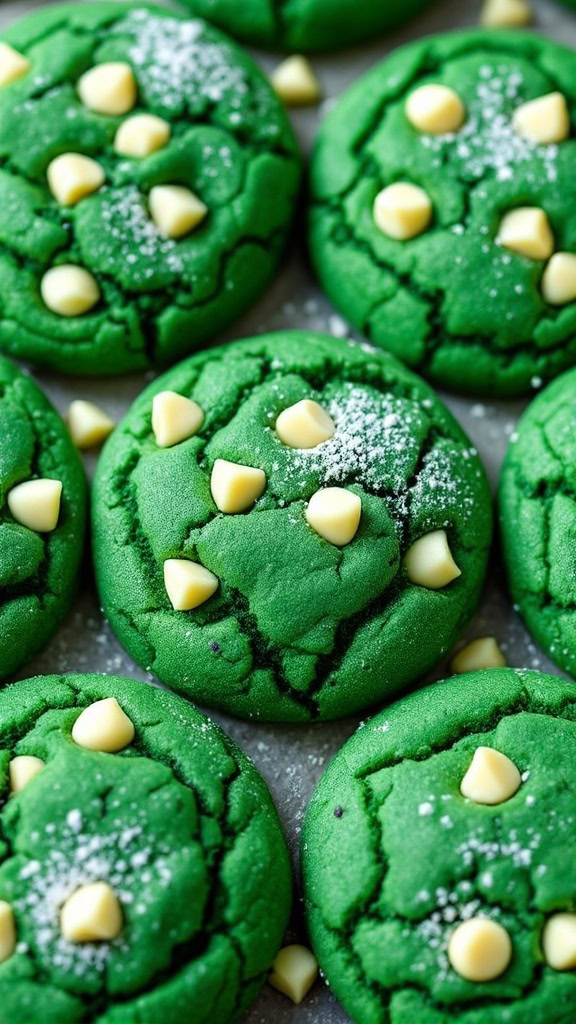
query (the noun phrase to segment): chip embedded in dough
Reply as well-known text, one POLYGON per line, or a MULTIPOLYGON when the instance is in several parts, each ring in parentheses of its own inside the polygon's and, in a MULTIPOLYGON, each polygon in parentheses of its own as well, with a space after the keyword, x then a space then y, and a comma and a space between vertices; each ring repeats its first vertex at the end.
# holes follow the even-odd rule
POLYGON ((336 431, 336 426, 331 416, 318 402, 308 399, 304 399, 282 411, 276 421, 275 430, 282 443, 297 449, 308 449, 313 448, 333 437, 336 431))
POLYGON ((163 566, 165 588, 174 610, 181 611, 191 610, 203 604, 215 593, 219 586, 219 579, 201 564, 185 559, 174 559, 166 559, 163 566))
POLYGON ((169 239, 175 239, 180 238, 188 234, 201 224, 208 214, 208 208, 195 194, 185 187, 174 185, 158 185, 150 190, 149 201, 150 214, 160 234, 169 239))
POLYGON ((556 252, 551 258, 545 268, 542 279, 542 294, 545 301, 552 305, 559 306, 568 304, 576 300, 576 254, 565 252, 556 252))
POLYGON ((475 917, 465 921, 455 929, 450 938, 448 948, 448 958, 453 969, 462 977, 469 981, 480 983, 491 981, 503 974, 510 962, 512 955, 512 943, 508 933, 499 923, 487 918, 475 917))
POLYGON ((422 188, 406 182, 397 182, 380 191, 374 201, 373 211, 374 221, 378 229, 387 236, 399 241, 409 240, 423 233, 428 227, 432 219, 433 209, 430 198, 422 188))
POLYGON ((512 760, 499 751, 487 746, 479 746, 476 750, 465 775, 462 780, 460 788, 462 795, 474 802, 487 805, 497 805, 510 799, 519 789, 522 781, 519 770, 512 760))
POLYGON ((58 524, 60 513, 62 490, 62 483, 58 480, 44 478, 26 481, 17 485, 9 491, 7 498, 8 507, 16 522, 34 531, 41 533, 48 533, 53 531, 58 524))
POLYGON ((196 402, 176 392, 167 390, 161 392, 154 396, 152 406, 152 427, 156 442, 159 447, 170 447, 195 435, 202 427, 204 420, 204 412, 196 402))
POLYGON ((0 899, 0 963, 2 963, 12 956, 16 948, 16 928, 14 914, 12 908, 8 902, 0 899))
POLYGON ((16 794, 22 791, 29 782, 38 774, 42 771, 45 766, 45 762, 41 759, 37 757, 28 755, 20 755, 11 759, 9 766, 10 789, 12 794, 16 794))
POLYGON ((74 724, 72 731, 72 738, 77 745, 88 749, 111 753, 115 753, 123 749, 131 743, 135 735, 135 731, 133 723, 120 706, 116 698, 110 697, 92 703, 81 712, 74 724))
POLYGON ((466 116, 466 109, 459 95, 452 89, 444 85, 431 83, 419 87, 410 94, 406 103, 406 116, 414 128, 418 131, 434 135, 456 133, 462 126, 466 116))
POLYGON ((30 70, 31 64, 30 60, 24 55, 3 41, 0 41, 0 87, 7 85, 21 78, 30 70))
POLYGON ((350 543, 356 535, 360 523, 362 508, 361 498, 348 489, 337 487, 319 489, 311 498, 306 509, 306 519, 308 523, 320 536, 333 545, 341 547, 350 543))
POLYGON ((538 207, 519 207, 508 212, 502 219, 497 240, 500 245, 528 258, 534 260, 545 260, 550 258, 554 250, 554 238, 548 218, 544 210, 538 207))
POLYGON ((546 963, 553 969, 557 971, 573 970, 576 966, 576 912, 560 912, 550 916, 545 924, 542 937, 542 946, 546 963))
POLYGON ((100 298, 100 290, 96 281, 92 274, 82 267, 69 264, 63 264, 52 268, 45 273, 40 284, 42 298, 48 309, 62 317, 75 317, 80 316, 92 309, 98 302, 100 298))
POLYGON ((262 495, 266 487, 266 475, 263 470, 239 464, 222 459, 216 459, 212 470, 210 486, 213 499, 219 511, 229 514, 239 513, 248 510, 262 495))
POLYGON ((535 143, 544 145, 562 142, 570 135, 570 116, 566 100, 563 94, 559 92, 552 92, 521 105, 514 113, 513 122, 515 130, 523 137, 535 143))
POLYGON ((97 113, 112 116, 119 116, 128 113, 135 105, 137 98, 137 86, 133 71, 130 65, 124 62, 111 62, 97 65, 84 73, 78 82, 78 93, 83 104, 89 109, 97 113))
POLYGON ((65 153, 52 160, 47 169, 47 178, 50 190, 60 204, 66 206, 72 206, 101 187, 105 180, 105 171, 97 161, 84 155, 76 153, 65 153))
POLYGON ((136 158, 143 158, 157 151, 165 146, 171 138, 171 124, 164 119, 152 114, 141 113, 134 115, 122 122, 117 131, 114 142, 114 149, 119 155, 136 158))
POLYGON ((122 910, 117 895, 107 882, 97 881, 79 887, 65 902, 60 911, 60 924, 62 936, 69 942, 76 943, 111 941, 118 937, 123 927, 123 919, 122 910))
POLYGON ((440 589, 446 586, 461 575, 461 571, 454 560, 445 530, 436 530, 420 538, 411 545, 405 556, 404 563, 409 580, 414 583, 432 589, 440 589))

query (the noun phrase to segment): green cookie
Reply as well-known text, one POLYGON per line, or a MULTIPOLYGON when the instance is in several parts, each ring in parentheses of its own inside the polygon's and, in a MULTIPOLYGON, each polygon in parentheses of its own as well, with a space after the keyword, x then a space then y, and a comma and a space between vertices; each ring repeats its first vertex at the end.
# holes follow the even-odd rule
POLYGON ((532 34, 469 31, 424 39, 398 50, 353 85, 321 127, 312 163, 310 238, 312 256, 321 284, 333 301, 360 331, 438 384, 465 393, 520 395, 576 363, 576 279, 573 265, 569 293, 553 300, 543 281, 551 252, 576 252, 576 140, 564 138, 570 120, 555 133, 549 112, 542 118, 556 143, 538 144, 513 122, 515 112, 524 103, 556 92, 571 111, 576 101, 576 65, 573 52, 532 34), (421 232, 403 241, 391 236, 389 221, 375 222, 374 205, 379 192, 400 182, 423 189, 431 205, 431 223, 412 227, 421 232), (464 104, 462 127, 441 135, 416 129, 406 110, 407 100, 417 88, 430 84, 448 86, 464 104), (526 206, 542 211, 534 216, 548 222, 553 238, 537 248, 527 245, 524 226, 499 237, 505 215, 526 206))
POLYGON ((24 375, 9 361, 0 356, 0 679, 5 678, 33 655, 53 634, 68 610, 75 588, 83 548, 86 512, 85 477, 78 454, 60 417, 30 377, 24 375), (62 482, 61 504, 56 528, 48 532, 38 532, 17 521, 9 508, 10 494, 16 486, 35 479, 57 480, 62 482))
POLYGON ((223 0, 184 0, 186 6, 194 12, 248 43, 261 46, 309 52, 331 50, 352 45, 371 38, 408 20, 425 6, 429 0, 344 0, 223 0))
MULTIPOLYGON (((366 723, 334 758, 310 802, 302 836, 304 895, 312 941, 326 979, 356 1024, 528 1024, 572 1024, 576 1009, 576 973, 554 956, 547 936, 545 955, 542 932, 554 914, 571 912, 571 929, 575 928, 576 868, 576 688, 557 678, 526 671, 499 669, 473 673, 428 687, 391 706, 366 723), (478 747, 493 748, 512 761, 513 784, 495 798, 490 791, 466 788, 468 799, 459 790, 478 747), (474 971, 457 954, 470 920, 490 918, 508 949, 482 970, 482 948, 474 971)), ((572 948, 560 943, 560 953, 574 964, 572 948)), ((483 952, 491 954, 493 938, 483 952)))
POLYGON ((82 1021, 103 1024, 225 1024, 237 1019, 258 992, 283 937, 290 909, 291 885, 289 860, 277 814, 264 782, 250 762, 223 732, 186 702, 146 684, 110 676, 72 675, 37 677, 9 688, 0 695, 0 783, 2 790, 0 861, 0 897, 13 911, 17 944, 7 955, 3 941, 0 971, 0 995, 2 1024, 71 1024, 82 1021), (116 907, 115 920, 97 933, 83 910, 72 933, 64 905, 79 889, 102 882, 116 907), (128 732, 115 743, 101 712, 98 737, 71 735, 80 711, 105 698, 115 698, 135 729, 132 741, 128 732), (39 757, 45 767, 9 799, 12 757, 39 757))
POLYGON ((94 483, 93 536, 96 571, 104 611, 125 648, 165 683, 197 701, 245 717, 290 721, 340 717, 394 694, 422 676, 457 639, 475 606, 483 579, 491 533, 491 507, 485 474, 471 444, 432 390, 389 355, 354 344, 311 333, 289 332, 255 338, 191 358, 160 378, 140 396, 103 451, 94 483), (444 530, 461 576, 443 580, 437 590, 411 582, 402 560, 415 540, 444 530), (153 397, 167 390, 194 400, 204 413, 199 432, 170 447, 159 447, 151 423, 153 397), (283 444, 274 427, 280 413, 310 399, 330 415, 333 435, 310 449, 283 444), (216 459, 257 470, 258 501, 255 492, 240 506, 213 500, 212 477, 216 459), (328 516, 338 517, 338 501, 350 502, 360 514, 347 538, 319 532, 307 522, 308 501, 324 488, 341 488, 328 496, 328 516), (174 559, 185 574, 209 571, 207 588, 195 596, 196 606, 167 590, 174 559))
MULTIPOLYGON (((4 32, 1 38, 31 62, 28 71, 0 89, 0 349, 66 373, 111 374, 169 363, 202 346, 252 305, 276 270, 292 215, 299 181, 299 159, 288 119, 263 75, 246 55, 212 28, 162 8, 102 2, 42 7, 4 32), (48 170, 54 159, 70 153, 84 155, 99 164, 101 178, 64 192, 48 188, 48 170), (156 186, 176 186, 199 198, 206 208, 204 218, 193 227, 191 219, 151 217, 156 186), (79 80, 97 64, 127 64, 137 92, 122 98, 124 114, 99 113, 120 107, 108 72, 101 97, 88 96, 79 80), (74 283, 60 282, 56 303, 48 295, 48 271, 63 264, 80 267, 91 275, 90 292, 79 301, 74 283), (132 116, 144 114, 161 118, 164 135, 147 136, 140 121, 128 143, 116 133, 132 116)), ((169 199, 163 193, 157 202, 165 213, 169 199)))

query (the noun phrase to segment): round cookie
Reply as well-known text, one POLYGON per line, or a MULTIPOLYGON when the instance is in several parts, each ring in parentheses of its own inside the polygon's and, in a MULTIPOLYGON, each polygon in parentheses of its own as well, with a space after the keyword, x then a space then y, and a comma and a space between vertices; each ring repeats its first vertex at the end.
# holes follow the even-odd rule
POLYGON ((576 889, 574 821, 576 813, 576 688, 560 679, 526 671, 499 669, 473 673, 418 691, 366 722, 331 762, 310 803, 302 834, 304 893, 312 942, 326 978, 355 1024, 442 1024, 453 1019, 462 1024, 570 1024, 576 1004, 576 889))
POLYGON ((78 454, 60 417, 31 378, 23 374, 9 361, 0 356, 0 538, 0 679, 7 677, 34 654, 53 634, 68 610, 75 588, 83 549, 86 513, 86 490, 84 473, 78 454))
POLYGON ((532 34, 468 31, 423 39, 393 53, 350 88, 320 129, 311 168, 310 244, 313 262, 323 288, 348 319, 375 343, 389 350, 438 384, 460 392, 506 396, 525 393, 576 363, 576 183, 573 172, 576 143, 572 137, 571 112, 576 98, 576 71, 572 51, 532 34))
POLYGON ((485 475, 474 448, 431 389, 387 354, 353 343, 304 332, 288 332, 254 338, 190 358, 145 389, 102 452, 94 484, 93 540, 97 579, 105 615, 131 655, 168 685, 200 702, 245 717, 294 721, 343 716, 399 691, 424 674, 454 642, 474 609, 483 580, 491 531, 491 505, 485 475))
POLYGON ((576 528, 576 475, 574 467, 574 436, 576 428, 576 370, 572 370, 553 382, 533 401, 524 414, 512 439, 503 467, 500 486, 500 519, 502 546, 512 598, 537 642, 560 667, 576 677, 576 559, 574 553, 574 536, 576 528))
POLYGON ((299 180, 299 162, 294 138, 285 112, 259 69, 237 46, 203 23, 162 8, 103 2, 52 5, 36 11, 1 34, 0 50, 0 347, 15 355, 66 373, 111 374, 169 363, 202 346, 251 305, 269 281, 276 269, 292 216, 299 180))
POLYGON ((334 50, 367 40, 408 20, 426 6, 428 0, 405 0, 401 4, 391 0, 360 0, 279 0, 244 0, 243 4, 232 0, 185 0, 185 5, 193 11, 246 42, 260 46, 305 52, 334 50))
POLYGON ((283 937, 290 909, 291 883, 289 860, 278 817, 264 782, 250 762, 223 732, 186 702, 151 686, 111 676, 72 675, 40 677, 16 684, 0 694, 0 776, 3 800, 0 863, 0 992, 4 1024, 95 1022, 99 1024, 177 1024, 189 1018, 197 1024, 225 1024, 237 1019, 258 992, 283 937))

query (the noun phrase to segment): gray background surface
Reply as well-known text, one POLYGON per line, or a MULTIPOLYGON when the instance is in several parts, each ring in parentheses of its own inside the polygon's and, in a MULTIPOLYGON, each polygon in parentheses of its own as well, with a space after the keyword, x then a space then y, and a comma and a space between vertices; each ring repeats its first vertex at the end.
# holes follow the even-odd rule
MULTIPOLYGON (((251 757, 268 782, 282 817, 297 869, 297 851, 302 820, 309 797, 327 763, 358 725, 359 717, 313 726, 285 726, 246 723, 217 713, 213 716, 251 757)), ((39 673, 102 671, 152 681, 121 648, 103 620, 94 590, 90 565, 86 559, 79 595, 68 620, 49 646, 19 674, 21 678, 39 673)), ((428 33, 478 24, 480 0, 436 0, 427 12, 404 29, 369 46, 312 60, 327 97, 318 109, 295 112, 293 119, 304 153, 308 153, 320 120, 344 88, 395 46, 428 33)), ((255 309, 219 340, 224 341, 270 330, 305 328, 354 335, 321 295, 307 266, 301 232, 298 228, 293 249, 275 283, 255 309)), ((470 638, 488 634, 496 635, 511 665, 557 671, 532 642, 508 601, 497 553, 490 567, 483 602, 467 633, 470 638)), ((474 401, 443 394, 444 399, 477 446, 495 488, 503 455, 525 402, 474 401)), ((142 374, 116 379, 63 378, 41 372, 34 375, 63 414, 72 400, 79 397, 98 402, 118 420, 153 374, 142 374)), ((340 1024, 349 1019, 332 997, 328 987, 320 980, 299 1008, 267 986, 246 1018, 246 1024, 340 1024)), ((576 48, 576 13, 547 0, 534 0, 538 30, 576 48)), ((41 3, 23 0, 0 3, 0 27, 41 3)), ((297 892, 290 940, 307 942, 297 892)), ((258 53, 256 57, 268 72, 278 61, 273 55, 258 53)), ((86 456, 87 471, 92 472, 96 457, 86 456)), ((440 665, 432 678, 447 674, 445 663, 440 665)))

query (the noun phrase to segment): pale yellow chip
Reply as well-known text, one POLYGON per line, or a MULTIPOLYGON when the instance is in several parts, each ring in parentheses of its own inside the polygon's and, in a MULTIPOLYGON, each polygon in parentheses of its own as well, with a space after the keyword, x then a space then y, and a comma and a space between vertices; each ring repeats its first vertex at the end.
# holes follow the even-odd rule
POLYGON ((10 904, 3 900, 0 900, 0 964, 8 959, 14 952, 16 948, 16 928, 14 915, 10 904))
POLYGON ((327 411, 316 401, 304 399, 282 411, 276 421, 275 429, 278 436, 285 445, 297 449, 308 449, 313 448, 333 437, 336 431, 335 423, 327 411))
POLYGON ((519 790, 521 783, 521 776, 517 767, 507 756, 492 748, 485 746, 481 746, 476 749, 468 769, 461 782, 460 790, 463 796, 476 803, 487 805, 497 805, 510 799, 519 790))
POLYGON ((306 509, 306 520, 313 530, 330 543, 339 547, 347 545, 352 541, 356 534, 360 523, 362 506, 360 497, 347 489, 338 487, 319 489, 311 498, 306 509))
POLYGON ((482 10, 480 21, 483 26, 492 28, 523 27, 530 24, 533 19, 533 9, 531 4, 525 0, 485 0, 482 10))
POLYGON ((21 78, 30 70, 31 64, 30 60, 18 51, 5 42, 0 42, 0 87, 6 85, 21 78))
POLYGON ((576 254, 564 252, 558 252, 553 254, 545 268, 542 280, 542 294, 545 301, 552 305, 559 306, 568 304, 576 300, 576 254))
POLYGON ((544 927, 542 939, 542 945, 546 963, 553 969, 559 971, 571 970, 576 968, 576 912, 561 912, 551 915, 548 919, 544 927))
POLYGON ((460 650, 453 658, 451 662, 451 672, 458 674, 490 668, 502 667, 508 664, 495 638, 491 637, 481 637, 472 641, 460 650))
POLYGON ((151 216, 158 230, 164 237, 172 239, 180 238, 188 234, 201 224, 207 215, 208 209, 204 203, 192 192, 184 187, 176 185, 159 185, 151 189, 149 196, 149 207, 151 216))
POLYGON ((303 55, 294 55, 285 59, 275 70, 270 77, 271 84, 279 98, 288 106, 304 106, 317 104, 322 97, 321 87, 309 61, 303 55))
POLYGON ((82 75, 77 85, 78 94, 83 104, 89 109, 97 113, 112 116, 120 116, 129 112, 135 105, 137 98, 137 86, 133 71, 130 65, 124 62, 111 62, 97 65, 82 75))
POLYGON ((40 289, 43 300, 48 309, 62 317, 74 317, 79 316, 87 312, 97 304, 100 298, 100 291, 97 283, 93 275, 83 268, 75 265, 64 264, 52 268, 45 273, 41 281, 40 289))
POLYGON ((174 609, 178 611, 186 611, 191 610, 205 603, 216 591, 219 585, 219 579, 201 564, 185 559, 167 559, 164 563, 164 580, 166 591, 174 609))
POLYGON ((294 1004, 300 1004, 312 987, 318 975, 318 964, 314 955, 306 946, 294 944, 285 947, 279 951, 273 963, 273 967, 268 979, 270 985, 291 999, 294 1004))
POLYGON ((510 211, 501 219, 498 240, 501 245, 532 260, 548 260, 554 251, 554 236, 547 215, 544 210, 538 207, 520 207, 510 211))
POLYGON ((58 524, 61 503, 62 489, 62 481, 46 478, 26 481, 17 485, 8 492, 7 501, 9 509, 16 522, 36 532, 43 533, 52 532, 58 524))
POLYGON ((461 575, 461 571, 455 562, 450 549, 447 536, 445 530, 437 530, 425 535, 413 543, 405 555, 404 562, 408 577, 411 582, 431 589, 440 589, 446 586, 461 575))
POLYGON ((399 241, 406 241, 423 233, 428 227, 432 219, 433 211, 431 200, 424 190, 410 183, 398 182, 381 190, 374 200, 373 215, 376 226, 384 235, 399 241))
POLYGON ((195 435, 200 429, 204 421, 204 412, 196 402, 182 395, 172 391, 163 391, 154 396, 152 407, 152 427, 156 442, 161 447, 170 447, 195 435))
POLYGON ((469 981, 480 983, 493 980, 503 974, 510 962, 512 955, 512 944, 508 932, 494 920, 477 917, 468 920, 459 925, 451 935, 448 947, 448 958, 453 969, 462 977, 469 981))
POLYGON ((107 882, 98 881, 81 886, 65 902, 60 911, 60 927, 63 938, 70 942, 77 943, 111 941, 119 935, 123 926, 123 916, 119 900, 113 889, 107 882))
POLYGON ((99 163, 91 158, 78 153, 65 153, 52 160, 48 166, 47 173, 48 184, 52 194, 61 205, 70 206, 77 204, 80 200, 99 189, 105 181, 105 171, 99 163))
POLYGON ((570 117, 568 107, 564 95, 559 92, 553 92, 528 102, 517 108, 513 117, 513 124, 517 133, 532 142, 544 145, 559 143, 567 139, 570 133, 570 117))
POLYGON ((77 399, 70 404, 67 420, 70 433, 75 446, 81 450, 93 448, 103 443, 115 427, 114 421, 106 412, 96 405, 90 402, 77 399))
POLYGON ((405 108, 406 116, 414 128, 420 132, 431 134, 447 134, 457 132, 463 125, 466 115, 466 109, 459 95, 452 89, 444 85, 431 83, 419 87, 410 94, 406 102, 405 108))
POLYGON ((117 130, 114 142, 114 148, 117 153, 122 156, 137 158, 143 158, 159 150, 167 144, 171 135, 171 124, 156 115, 141 113, 126 119, 117 130))
POLYGON ((135 734, 134 726, 132 722, 122 709, 114 696, 96 701, 85 708, 75 721, 72 731, 72 738, 76 744, 87 749, 111 753, 115 753, 123 749, 131 743, 135 734))
POLYGON ((10 787, 12 794, 16 794, 22 791, 34 777, 40 773, 45 767, 45 762, 37 757, 29 755, 20 755, 13 758, 9 763, 9 773, 10 787))
POLYGON ((211 474, 211 493, 217 507, 221 512, 231 514, 239 513, 251 508, 264 492, 267 481, 266 475, 261 469, 255 468, 221 459, 216 459, 211 474))

